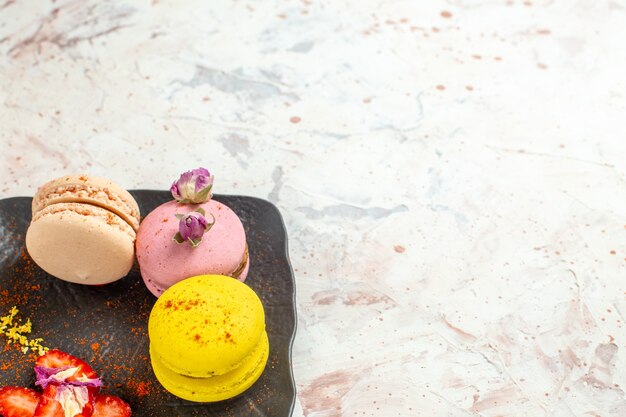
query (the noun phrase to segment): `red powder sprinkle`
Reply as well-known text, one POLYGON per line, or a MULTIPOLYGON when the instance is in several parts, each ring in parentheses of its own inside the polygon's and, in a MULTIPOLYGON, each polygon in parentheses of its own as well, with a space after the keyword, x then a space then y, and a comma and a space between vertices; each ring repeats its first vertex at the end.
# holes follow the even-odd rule
POLYGON ((170 220, 166 218, 165 218, 161 221, 163 222, 167 222, 170 220))
POLYGON ((100 344, 96 342, 91 344, 91 348, 94 353, 96 353, 98 352, 100 348, 100 344))
POLYGON ((441 91, 445 90, 446 87, 443 85, 437 85, 436 88, 441 91))
POLYGON ((143 382, 139 382, 137 386, 137 390, 136 390, 139 397, 149 395, 150 392, 149 392, 147 383, 143 382))
POLYGON ((612 255, 616 255, 616 251, 615 250, 611 250, 610 253, 612 255))
POLYGON ((447 11, 443 11, 439 14, 444 18, 451 18, 453 16, 451 12, 447 11))
POLYGON ((405 248, 401 245, 395 245, 394 248, 395 252, 399 253, 403 253, 405 252, 405 248))
POLYGON ((290 122, 295 124, 300 123, 301 119, 301 118, 297 116, 293 116, 290 118, 290 122))
POLYGON ((132 380, 128 382, 129 387, 133 389, 138 397, 142 397, 151 395, 153 391, 153 388, 151 383, 143 381, 132 381, 132 380))
POLYGON ((473 91, 474 90, 473 86, 469 85, 468 84, 465 88, 469 91, 473 91))
POLYGON ((541 69, 546 69, 548 68, 546 64, 540 63, 539 64, 538 62, 537 67, 541 69))

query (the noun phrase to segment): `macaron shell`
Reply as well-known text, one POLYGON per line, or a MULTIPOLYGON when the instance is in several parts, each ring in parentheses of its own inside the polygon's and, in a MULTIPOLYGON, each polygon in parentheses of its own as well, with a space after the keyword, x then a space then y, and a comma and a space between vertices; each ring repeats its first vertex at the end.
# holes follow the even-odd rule
MULTIPOLYGON (((169 287, 159 286, 155 283, 155 280, 151 279, 151 276, 146 273, 142 271, 142 276, 145 284, 147 288, 151 293, 157 297, 158 297, 169 287)), ((242 282, 244 282, 247 275, 249 271, 250 264, 249 257, 246 261, 246 263, 241 275, 236 279, 242 282)))
MULTIPOLYGON (((241 221, 233 211, 225 205, 214 200, 198 205, 185 205, 172 200, 156 208, 143 219, 138 232, 136 244, 137 256, 143 278, 149 290, 158 297, 165 289, 187 277, 203 274, 211 274, 230 275, 240 267, 246 248, 245 232, 241 221), (209 222, 215 218, 215 225, 204 235, 201 244, 194 248, 188 243, 179 244, 172 239, 178 231, 179 221, 175 218, 175 214, 186 214, 202 207, 209 222)), ((247 274, 248 266, 237 278, 244 280, 247 274)))
POLYGON ((110 180, 84 174, 69 175, 52 180, 40 187, 33 198, 32 207, 33 215, 49 205, 60 203, 86 203, 102 207, 115 213, 130 225, 134 230, 138 230, 140 218, 138 205, 130 193, 110 180))
POLYGON ((43 269, 51 275, 66 281, 90 285, 99 285, 115 281, 127 275, 134 262, 134 245, 135 232, 128 224, 116 215, 102 208, 87 204, 75 203, 61 203, 49 206, 39 211, 33 218, 26 234, 26 247, 33 260, 43 269))
POLYGON ((175 373, 201 378, 224 374, 240 366, 241 362, 255 349, 265 330, 265 319, 263 307, 259 298, 249 286, 229 277, 218 275, 204 275, 186 279, 174 285, 164 292, 154 305, 149 318, 148 328, 151 350, 158 361, 175 373))
POLYGON ((153 370, 156 377, 166 390, 175 395, 186 400, 198 402, 213 402, 226 400, 242 393, 254 384, 262 374, 269 356, 269 341, 265 331, 257 346, 241 363, 237 368, 225 374, 206 378, 196 378, 186 376, 176 373, 160 362, 157 355, 152 354, 152 345, 151 349, 151 361, 153 370))

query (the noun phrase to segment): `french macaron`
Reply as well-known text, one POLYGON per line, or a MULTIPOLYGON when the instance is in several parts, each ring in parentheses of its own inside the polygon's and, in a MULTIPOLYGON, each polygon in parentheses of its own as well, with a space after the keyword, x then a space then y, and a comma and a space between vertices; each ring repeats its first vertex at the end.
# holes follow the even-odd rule
POLYGON ((262 374, 269 356, 269 342, 265 327, 265 317, 262 303, 254 291, 244 283, 223 275, 203 275, 182 280, 166 290, 154 305, 149 318, 148 327, 151 363, 156 378, 166 390, 178 397, 195 402, 213 402, 225 400, 239 395, 252 386, 262 374))
POLYGON ((32 219, 26 234, 26 247, 29 254, 36 264, 49 274, 65 281, 89 285, 101 285, 115 281, 127 275, 134 262, 134 244, 140 220, 139 207, 130 193, 110 180, 89 175, 66 175, 53 180, 40 187, 33 198, 32 207, 32 219))
POLYGON ((139 228, 136 243, 136 252, 141 274, 146 286, 152 294, 159 297, 167 288, 188 277, 205 274, 225 275, 244 281, 249 271, 249 259, 245 231, 241 221, 234 211, 224 204, 210 199, 213 177, 203 168, 184 173, 172 187, 173 200, 158 206, 144 218, 139 228))

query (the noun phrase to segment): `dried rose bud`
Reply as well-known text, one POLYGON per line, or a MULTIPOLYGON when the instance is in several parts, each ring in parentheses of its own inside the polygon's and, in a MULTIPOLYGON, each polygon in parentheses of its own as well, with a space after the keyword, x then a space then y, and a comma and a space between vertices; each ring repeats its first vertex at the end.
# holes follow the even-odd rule
POLYGON ((178 201, 185 204, 196 204, 205 202, 211 199, 212 195, 211 192, 214 178, 206 168, 198 168, 184 173, 173 183, 170 189, 173 197, 178 201))
POLYGON ((215 218, 213 216, 213 222, 210 224, 204 216, 204 210, 200 208, 193 212, 186 214, 188 215, 176 214, 176 216, 179 221, 179 231, 173 238, 177 243, 189 242, 192 247, 197 247, 201 242, 203 235, 215 224, 215 218))

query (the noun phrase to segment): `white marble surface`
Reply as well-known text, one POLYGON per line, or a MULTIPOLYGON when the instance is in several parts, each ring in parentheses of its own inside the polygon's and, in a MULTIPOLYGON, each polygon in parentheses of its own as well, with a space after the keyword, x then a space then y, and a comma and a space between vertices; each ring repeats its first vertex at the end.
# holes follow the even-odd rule
POLYGON ((180 171, 203 164, 217 174, 216 192, 257 196, 274 202, 283 213, 290 235, 290 250, 297 281, 298 332, 292 355, 298 395, 294 417, 408 416, 615 417, 626 415, 626 336, 623 329, 626 312, 626 81, 626 1, 616 0, 280 1, 4 1, 0 5, 0 197, 32 195, 37 185, 54 176, 79 170, 106 176, 129 188, 166 188, 180 171))

